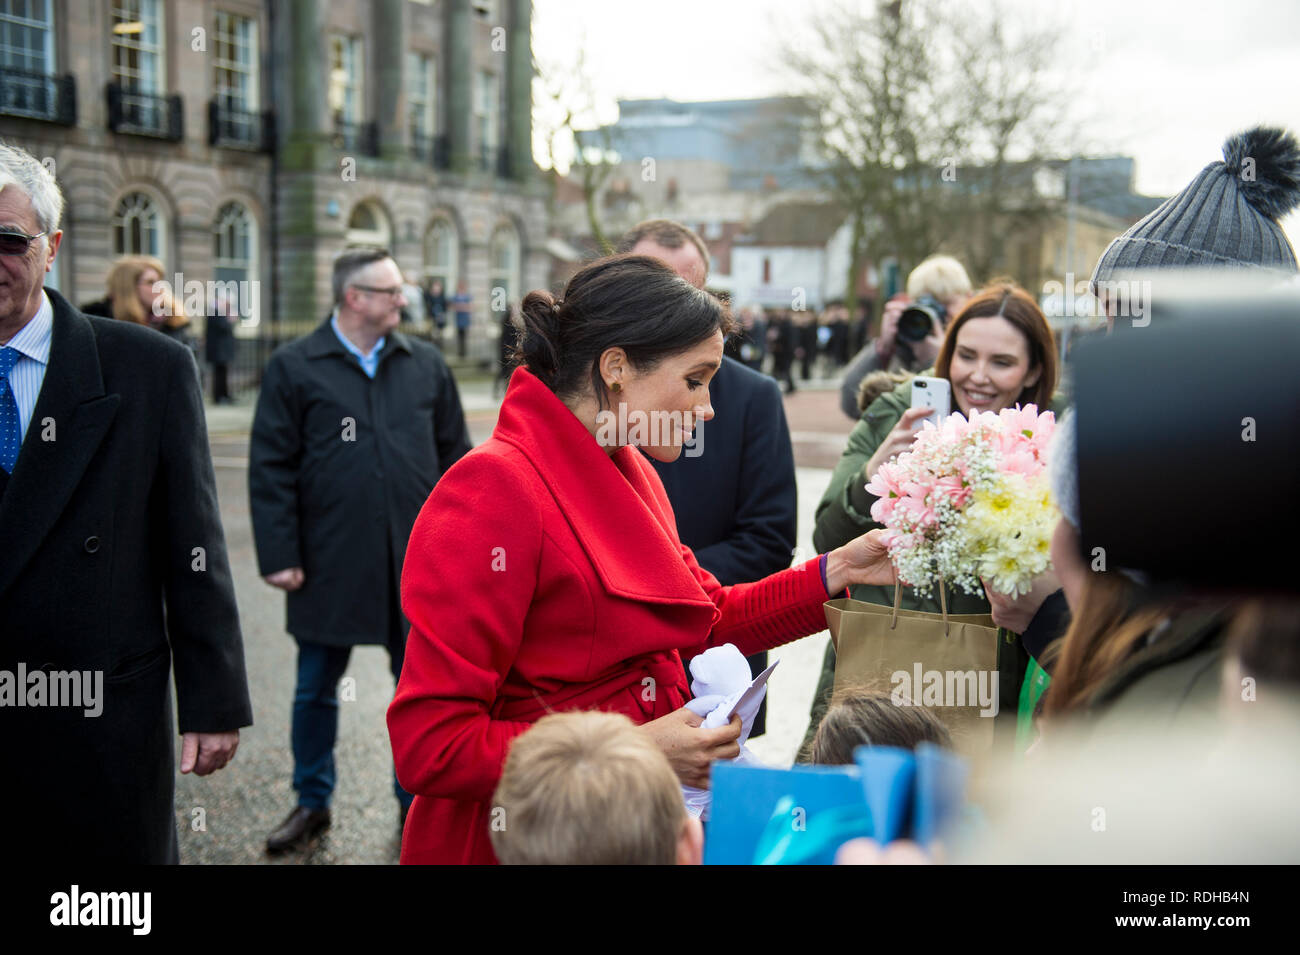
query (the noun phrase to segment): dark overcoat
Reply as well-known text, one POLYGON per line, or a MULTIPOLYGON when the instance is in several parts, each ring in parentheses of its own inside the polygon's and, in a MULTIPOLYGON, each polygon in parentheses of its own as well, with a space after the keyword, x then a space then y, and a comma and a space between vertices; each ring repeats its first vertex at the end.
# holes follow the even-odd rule
POLYGON ((236 342, 234 332, 235 320, 214 309, 207 316, 205 328, 205 359, 212 364, 231 364, 235 358, 236 342))
POLYGON ((100 714, 92 717, 84 706, 0 707, 0 762, 6 775, 0 790, 0 837, 7 858, 78 862, 151 863, 177 861, 170 673, 174 673, 180 732, 222 732, 248 726, 252 719, 235 598, 220 518, 197 371, 189 350, 143 326, 82 315, 57 293, 47 290, 54 311, 48 367, 20 453, 0 501, 0 671, 101 672, 100 714))
POLYGON ((338 646, 388 643, 394 626, 393 609, 399 605, 399 578, 412 525, 437 481, 471 446, 455 380, 435 346, 391 331, 380 353, 376 378, 368 379, 357 358, 342 345, 327 319, 316 331, 276 350, 265 370, 251 434, 249 473, 250 505, 260 571, 265 576, 291 567, 303 567, 305 585, 287 595, 287 630, 300 640, 338 646))

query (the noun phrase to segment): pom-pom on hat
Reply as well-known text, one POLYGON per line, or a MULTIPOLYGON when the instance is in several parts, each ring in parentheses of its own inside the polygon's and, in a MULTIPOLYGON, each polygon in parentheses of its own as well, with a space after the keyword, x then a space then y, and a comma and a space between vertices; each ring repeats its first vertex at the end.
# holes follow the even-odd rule
POLYGON ((1223 146, 1224 161, 1209 163, 1185 189, 1173 196, 1109 244, 1095 268, 1090 284, 1094 293, 1118 271, 1155 268, 1240 267, 1297 272, 1297 256, 1277 222, 1300 204, 1300 145, 1293 134, 1280 128, 1257 127, 1230 137, 1223 146))

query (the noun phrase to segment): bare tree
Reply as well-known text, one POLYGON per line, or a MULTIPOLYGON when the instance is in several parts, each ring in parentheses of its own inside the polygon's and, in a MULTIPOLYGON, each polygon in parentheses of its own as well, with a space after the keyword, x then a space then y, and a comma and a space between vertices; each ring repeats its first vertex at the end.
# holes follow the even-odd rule
POLYGON ((565 169, 577 173, 583 190, 588 223, 593 239, 603 254, 611 252, 613 248, 604 231, 600 217, 599 197, 615 168, 615 157, 608 127, 598 122, 599 105, 595 83, 587 69, 584 43, 579 43, 574 59, 566 63, 543 64, 535 60, 534 107, 534 126, 547 160, 552 186, 550 211, 554 213, 554 201, 565 169))
POLYGON ((1007 232, 1041 220, 1058 201, 1034 189, 1034 171, 1043 146, 1065 138, 1059 126, 1067 102, 1049 75, 1057 44, 1051 28, 1012 27, 996 8, 981 15, 926 0, 906 0, 866 6, 842 2, 825 4, 812 18, 811 42, 802 46, 788 40, 784 56, 818 110, 826 187, 851 215, 853 244, 846 299, 853 300, 855 280, 865 262, 893 257, 906 269, 940 249, 961 255, 979 279, 1008 268, 1007 232))

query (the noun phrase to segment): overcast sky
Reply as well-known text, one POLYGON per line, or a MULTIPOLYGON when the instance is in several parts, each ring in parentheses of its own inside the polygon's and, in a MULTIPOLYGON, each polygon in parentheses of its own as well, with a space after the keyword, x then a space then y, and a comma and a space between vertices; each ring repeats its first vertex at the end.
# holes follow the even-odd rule
MULTIPOLYGON (((1061 49, 1075 76, 1077 117, 1085 125, 1093 152, 1132 155, 1136 160, 1137 190, 1146 194, 1169 195, 1183 188, 1205 164, 1220 158, 1225 136, 1259 122, 1283 125, 1300 134, 1300 3, 1295 0, 1244 0, 1197 2, 1175 0, 1001 0, 1010 16, 1028 14, 1041 24, 1046 10, 1062 31, 1061 49)), ((578 46, 584 46, 588 68, 605 100, 604 120, 614 119, 617 98, 722 99, 760 97, 792 92, 792 80, 780 67, 777 51, 782 37, 799 33, 813 15, 785 0, 534 0, 533 46, 540 63, 570 62, 578 46)), ((1284 223, 1293 245, 1300 246, 1300 214, 1294 214, 1284 223)))

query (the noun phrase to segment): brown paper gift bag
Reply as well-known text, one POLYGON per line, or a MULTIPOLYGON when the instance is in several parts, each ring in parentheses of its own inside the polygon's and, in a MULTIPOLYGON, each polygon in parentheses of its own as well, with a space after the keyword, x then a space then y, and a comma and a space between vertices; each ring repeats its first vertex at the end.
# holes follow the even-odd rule
MULTIPOLYGON (((894 608, 848 599, 835 599, 824 604, 828 626, 836 648, 835 691, 850 685, 889 692, 896 705, 924 705, 950 732, 957 752, 981 763, 992 754, 995 718, 999 705, 997 628, 990 615, 951 615, 899 609, 899 594, 896 586, 894 608)), ((947 611, 941 585, 941 602, 947 611)))

